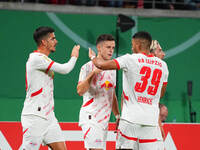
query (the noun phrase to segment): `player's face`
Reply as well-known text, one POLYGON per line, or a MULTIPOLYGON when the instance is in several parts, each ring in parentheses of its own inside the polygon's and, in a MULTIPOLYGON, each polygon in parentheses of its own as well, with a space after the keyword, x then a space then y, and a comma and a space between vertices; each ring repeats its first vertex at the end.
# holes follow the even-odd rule
POLYGON ((154 50, 154 55, 159 58, 162 59, 164 59, 165 54, 160 45, 158 43, 158 45, 155 51, 154 50))
POLYGON ((46 48, 51 52, 55 52, 56 48, 56 44, 59 42, 57 41, 54 33, 50 33, 49 35, 48 33, 48 36, 46 40, 46 48))
POLYGON ((161 106, 160 112, 160 116, 161 122, 164 122, 167 118, 168 114, 168 110, 167 107, 163 106, 162 108, 161 106))
POLYGON ((98 48, 99 53, 104 60, 110 60, 112 57, 114 51, 115 45, 115 41, 106 41, 99 43, 98 48))

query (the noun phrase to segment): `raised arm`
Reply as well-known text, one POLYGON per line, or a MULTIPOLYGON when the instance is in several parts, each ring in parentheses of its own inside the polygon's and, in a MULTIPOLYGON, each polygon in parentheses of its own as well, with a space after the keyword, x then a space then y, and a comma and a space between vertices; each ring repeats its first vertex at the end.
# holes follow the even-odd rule
POLYGON ((105 70, 111 70, 118 69, 117 62, 116 64, 115 60, 105 60, 97 58, 95 53, 90 47, 89 50, 89 57, 92 61, 95 66, 100 69, 105 70))
POLYGON ((61 74, 66 74, 70 72, 71 72, 71 71, 74 67, 76 63, 76 61, 79 56, 79 51, 80 47, 78 44, 77 46, 75 45, 72 50, 71 55, 71 56, 70 60, 66 63, 62 64, 54 62, 52 65, 51 70, 61 74))

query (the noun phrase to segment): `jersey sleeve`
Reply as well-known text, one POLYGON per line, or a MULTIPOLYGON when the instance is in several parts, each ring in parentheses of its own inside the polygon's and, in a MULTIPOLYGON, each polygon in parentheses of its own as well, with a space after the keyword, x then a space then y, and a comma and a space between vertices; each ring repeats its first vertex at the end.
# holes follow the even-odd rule
POLYGON ((61 64, 53 61, 49 58, 47 56, 43 56, 44 55, 40 56, 36 56, 34 59, 34 65, 36 69, 45 71, 45 73, 48 73, 49 70, 51 70, 58 73, 62 74, 66 74, 70 72, 74 67, 76 63, 77 58, 75 57, 71 57, 69 61, 67 63, 61 64))
POLYGON ((113 70, 113 76, 114 86, 116 89, 116 70, 113 70))
POLYGON ((34 57, 33 64, 36 69, 45 71, 46 72, 47 70, 47 73, 50 68, 51 70, 51 68, 54 63, 55 62, 51 60, 51 59, 46 56, 40 55, 42 56, 38 55, 34 57))
POLYGON ((76 57, 71 57, 69 61, 67 63, 61 64, 56 62, 52 64, 52 68, 51 66, 47 67, 49 68, 53 71, 61 74, 66 74, 70 72, 71 72, 74 67, 76 63, 77 59, 76 57))
POLYGON ((115 59, 114 60, 118 67, 118 69, 128 70, 127 69, 127 65, 128 63, 127 62, 129 58, 129 55, 131 54, 128 54, 121 56, 115 59))
POLYGON ((166 85, 168 82, 168 77, 169 73, 168 68, 166 62, 165 65, 163 72, 164 71, 163 84, 164 85, 166 85))

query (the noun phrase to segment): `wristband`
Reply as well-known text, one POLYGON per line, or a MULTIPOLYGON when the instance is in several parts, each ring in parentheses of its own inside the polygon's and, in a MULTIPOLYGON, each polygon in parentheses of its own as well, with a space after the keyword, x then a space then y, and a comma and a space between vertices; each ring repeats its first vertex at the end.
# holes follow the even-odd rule
POLYGON ((92 60, 97 56, 92 56, 91 59, 92 60))
POLYGON ((119 114, 115 116, 116 119, 120 119, 120 115, 119 114))

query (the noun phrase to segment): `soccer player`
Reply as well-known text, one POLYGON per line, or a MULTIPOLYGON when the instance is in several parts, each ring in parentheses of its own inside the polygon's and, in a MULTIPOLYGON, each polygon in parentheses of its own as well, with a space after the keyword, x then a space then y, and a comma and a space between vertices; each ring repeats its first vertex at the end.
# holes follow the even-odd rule
POLYGON ((150 48, 150 52, 155 56, 163 60, 165 55, 165 54, 160 45, 158 41, 156 40, 152 40, 152 42, 150 48))
POLYGON ((57 63, 53 61, 48 57, 50 53, 56 51, 56 47, 57 41, 54 33, 54 29, 47 27, 40 27, 35 30, 33 36, 35 41, 37 45, 37 50, 31 53, 26 64, 26 97, 23 108, 21 117, 21 121, 23 129, 23 137, 22 150, 38 150, 41 144, 48 145, 51 149, 56 150, 66 150, 65 141, 60 127, 56 118, 54 114, 54 107, 53 84, 54 72, 62 74, 66 74, 70 72, 74 67, 79 54, 80 45, 74 46, 72 51, 70 60, 66 63, 62 64, 57 63))
POLYGON ((105 61, 95 57, 95 53, 90 49, 89 56, 93 63, 100 69, 106 70, 115 69, 123 69, 123 89, 126 96, 125 100, 123 102, 123 107, 120 121, 119 126, 119 133, 116 144, 116 149, 123 149, 130 150, 134 148, 136 144, 139 144, 139 150, 157 150, 158 148, 156 141, 157 141, 157 130, 159 113, 159 109, 158 105, 160 97, 164 96, 167 84, 168 76, 168 71, 167 64, 159 58, 153 56, 150 52, 150 47, 152 39, 150 33, 142 31, 135 34, 132 39, 132 50, 134 54, 127 54, 112 60, 105 61))
MULTIPOLYGON (((79 78, 79 82, 77 86, 77 93, 81 96, 83 96, 83 104, 80 110, 79 122, 79 126, 81 126, 83 132, 84 138, 84 144, 86 149, 93 150, 105 150, 106 146, 106 141, 109 119, 110 119, 111 111, 113 112, 116 118, 116 124, 118 124, 120 116, 119 114, 118 105, 115 92, 116 80, 116 70, 111 70, 103 71, 95 67, 91 60, 83 65, 81 69, 79 78)), ((115 42, 113 36, 109 34, 103 34, 98 37, 96 41, 96 45, 98 52, 98 58, 102 60, 110 60, 113 54, 115 46, 115 42)))
MULTIPOLYGON (((162 123, 163 122, 165 121, 168 114, 168 110, 166 106, 163 104, 159 104, 160 112, 159 117, 159 121, 158 132, 157 130, 158 134, 157 142, 158 144, 159 150, 164 150, 164 143, 165 135, 162 123)), ((165 54, 160 45, 158 41, 156 40, 152 40, 152 42, 150 48, 150 52, 155 56, 161 59, 164 59, 165 54)))

